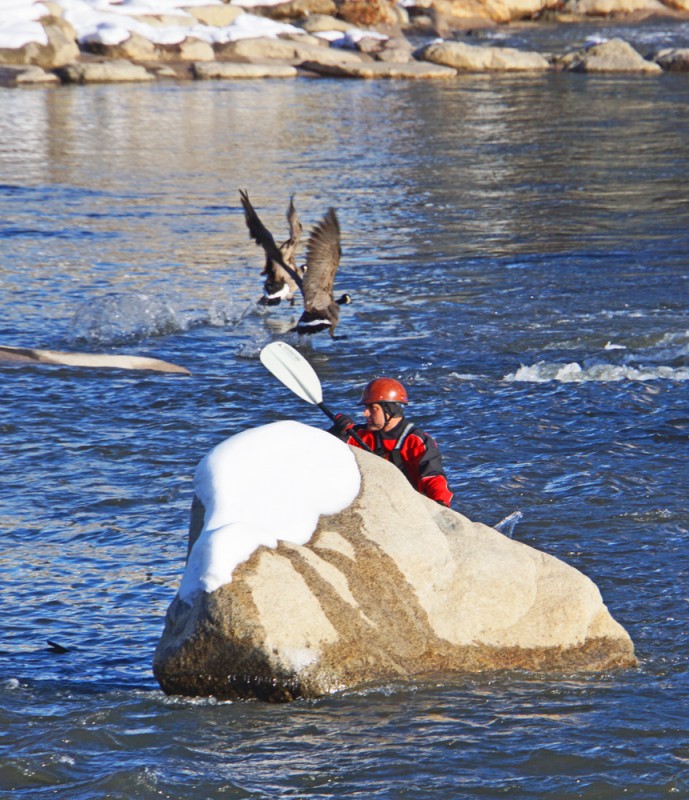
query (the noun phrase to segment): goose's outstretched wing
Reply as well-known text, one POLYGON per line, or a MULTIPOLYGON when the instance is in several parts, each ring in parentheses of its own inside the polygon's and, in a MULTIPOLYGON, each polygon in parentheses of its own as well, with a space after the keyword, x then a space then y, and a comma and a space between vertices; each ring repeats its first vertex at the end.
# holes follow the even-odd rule
POLYGON ((246 223, 250 234, 256 243, 265 250, 268 265, 268 260, 274 260, 279 264, 282 260, 282 256, 278 247, 272 235, 262 222, 251 203, 247 192, 239 189, 242 205, 244 209, 246 223))
POLYGON ((289 225, 290 235, 288 239, 281 244, 279 248, 284 261, 288 265, 296 269, 296 262, 295 258, 297 249, 300 241, 303 229, 294 204, 294 195, 291 195, 287 215, 287 220, 289 225))
POLYGON ((340 235, 340 227, 335 210, 331 207, 321 221, 313 228, 308 241, 306 263, 307 267, 303 282, 304 307, 308 311, 327 309, 333 302, 334 279, 340 263, 341 254, 340 235))
POLYGON ((345 295, 335 302, 333 295, 334 280, 341 259, 340 232, 339 224, 335 210, 331 208, 310 235, 307 247, 307 269, 303 280, 304 310, 295 329, 299 334, 312 334, 327 330, 335 338, 335 329, 338 323, 340 310, 338 305, 350 302, 349 296, 345 295))
POLYGON ((263 304, 272 305, 279 304, 282 299, 293 301, 294 293, 301 288, 301 274, 294 264, 294 257, 302 229, 296 213, 292 195, 287 215, 290 226, 290 238, 279 247, 268 229, 262 222, 252 205, 247 192, 239 190, 246 221, 251 237, 265 252, 266 260, 262 273, 266 278, 264 284, 264 295, 259 302, 263 304))

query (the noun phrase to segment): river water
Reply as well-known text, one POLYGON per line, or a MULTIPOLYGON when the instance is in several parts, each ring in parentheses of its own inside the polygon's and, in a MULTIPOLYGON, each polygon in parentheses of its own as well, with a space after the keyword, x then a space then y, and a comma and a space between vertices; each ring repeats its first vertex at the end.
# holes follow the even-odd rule
POLYGON ((551 73, 542 77, 466 76, 447 82, 302 80, 0 90, 0 344, 151 355, 185 365, 192 376, 56 367, 0 367, 2 452, 0 603, 0 797, 75 798, 641 798, 689 797, 688 643, 689 512, 687 508, 689 337, 689 78, 685 75, 597 77, 551 73), (166 698, 151 675, 151 659, 183 570, 193 471, 210 446, 241 430, 287 417, 326 427, 326 418, 279 386, 257 361, 261 346, 279 337, 299 347, 321 375, 327 405, 354 415, 361 384, 378 372, 393 375, 408 384, 413 418, 437 437, 460 512, 493 526, 508 516, 507 534, 564 560, 591 577, 636 644, 639 668, 601 675, 504 673, 430 678, 414 686, 385 685, 287 706, 166 698), (347 338, 299 342, 290 331, 299 308, 259 309, 261 254, 246 234, 237 189, 247 188, 260 214, 278 238, 286 234, 285 210, 291 192, 307 229, 333 204, 344 232, 337 289, 353 294, 337 330, 347 338), (66 647, 67 653, 50 652, 48 639, 66 647))

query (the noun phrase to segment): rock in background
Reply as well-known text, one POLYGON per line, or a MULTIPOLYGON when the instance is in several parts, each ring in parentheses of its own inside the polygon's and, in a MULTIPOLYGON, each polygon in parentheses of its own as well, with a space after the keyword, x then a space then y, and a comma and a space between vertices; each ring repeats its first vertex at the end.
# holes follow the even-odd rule
MULTIPOLYGON (((689 0, 443 0, 408 0, 403 5, 392 0, 297 0, 243 8, 240 0, 231 3, 211 2, 207 5, 170 5, 166 13, 154 6, 116 5, 98 25, 90 15, 85 25, 73 7, 63 8, 59 2, 33 3, 21 0, 11 7, 11 14, 26 13, 23 22, 0 18, 0 65, 14 68, 0 70, 0 86, 48 84, 57 77, 66 82, 92 82, 162 78, 193 79, 206 74, 195 66, 204 62, 261 64, 279 62, 299 69, 299 74, 368 78, 447 78, 448 72, 429 68, 421 70, 413 64, 411 39, 433 36, 449 40, 443 44, 461 45, 467 52, 450 56, 458 61, 457 71, 535 71, 549 64, 557 69, 556 57, 501 48, 475 47, 455 41, 477 27, 490 27, 520 21, 571 21, 594 18, 641 19, 652 14, 680 18, 689 12, 689 0), (140 68, 126 71, 125 60, 140 68), (149 72, 148 77, 140 77, 141 68, 149 72), (102 65, 119 61, 113 69, 102 65), (369 65, 380 61, 390 66, 369 65)), ((215 76, 231 78, 258 77, 259 70, 214 69, 215 76)), ((425 59, 417 55, 415 59, 447 66, 448 52, 425 59)), ((677 59, 653 64, 669 70, 685 69, 677 59)), ((108 0, 95 14, 108 11, 108 0)), ((570 69, 563 60, 559 68, 570 69)))
POLYGON ((662 72, 661 66, 657 63, 647 60, 634 48, 628 43, 623 40, 615 38, 605 42, 580 50, 568 54, 556 60, 556 65, 563 70, 576 72, 597 73, 634 72, 656 74, 662 72))
POLYGON ((549 62, 538 53, 521 51, 513 48, 469 45, 461 42, 431 42, 415 54, 417 58, 450 67, 462 72, 487 72, 496 71, 505 72, 544 71, 550 68, 549 62))

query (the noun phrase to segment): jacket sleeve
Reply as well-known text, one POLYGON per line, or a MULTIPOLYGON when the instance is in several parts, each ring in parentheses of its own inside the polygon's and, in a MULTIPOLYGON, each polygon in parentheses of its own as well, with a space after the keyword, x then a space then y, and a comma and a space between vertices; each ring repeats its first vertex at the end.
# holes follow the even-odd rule
POLYGON ((418 491, 431 499, 449 507, 453 494, 449 488, 442 464, 442 458, 434 439, 426 434, 423 438, 425 450, 419 461, 419 482, 418 491))
POLYGON ((419 492, 445 506, 450 507, 450 505, 453 495, 449 488, 446 477, 442 474, 421 478, 420 483, 419 492))

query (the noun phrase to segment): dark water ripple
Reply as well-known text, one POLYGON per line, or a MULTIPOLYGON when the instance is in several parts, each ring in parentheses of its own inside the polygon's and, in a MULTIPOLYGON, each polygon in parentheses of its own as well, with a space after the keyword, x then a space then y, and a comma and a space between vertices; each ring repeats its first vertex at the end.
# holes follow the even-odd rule
MULTIPOLYGON (((0 283, 5 301, 0 327, 3 344, 154 355, 189 367, 192 377, 54 367, 1 367, 2 553, 0 568, 0 797, 128 798, 549 798, 689 797, 686 616, 689 570, 687 483, 689 332, 686 319, 689 206, 686 199, 689 86, 680 75, 654 79, 553 75, 529 78, 468 76, 444 85, 308 82, 81 88, 6 93, 0 123, 0 168, 0 283), (409 384, 415 419, 438 437, 460 512, 491 525, 512 515, 512 537, 563 559, 594 579, 611 611, 636 641, 639 669, 607 674, 431 676, 414 686, 390 684, 283 707, 165 698, 151 674, 151 657, 183 568, 193 471, 207 450, 228 435, 284 417, 327 425, 319 411, 276 389, 257 360, 261 346, 277 337, 295 343, 317 368, 329 406, 355 413, 361 386, 373 372, 393 374, 409 384), (290 332, 298 310, 258 310, 260 258, 246 233, 235 191, 246 186, 278 236, 283 232, 286 197, 293 191, 307 228, 332 204, 337 206, 345 238, 338 287, 351 291, 355 303, 343 310, 340 341, 299 342, 290 332), (48 639, 68 650, 51 652, 48 639)), ((649 47, 681 34, 681 28, 649 25, 629 32, 649 47)), ((517 43, 554 41, 554 30, 507 30, 517 43)), ((559 29, 572 45, 596 31, 559 29)))

